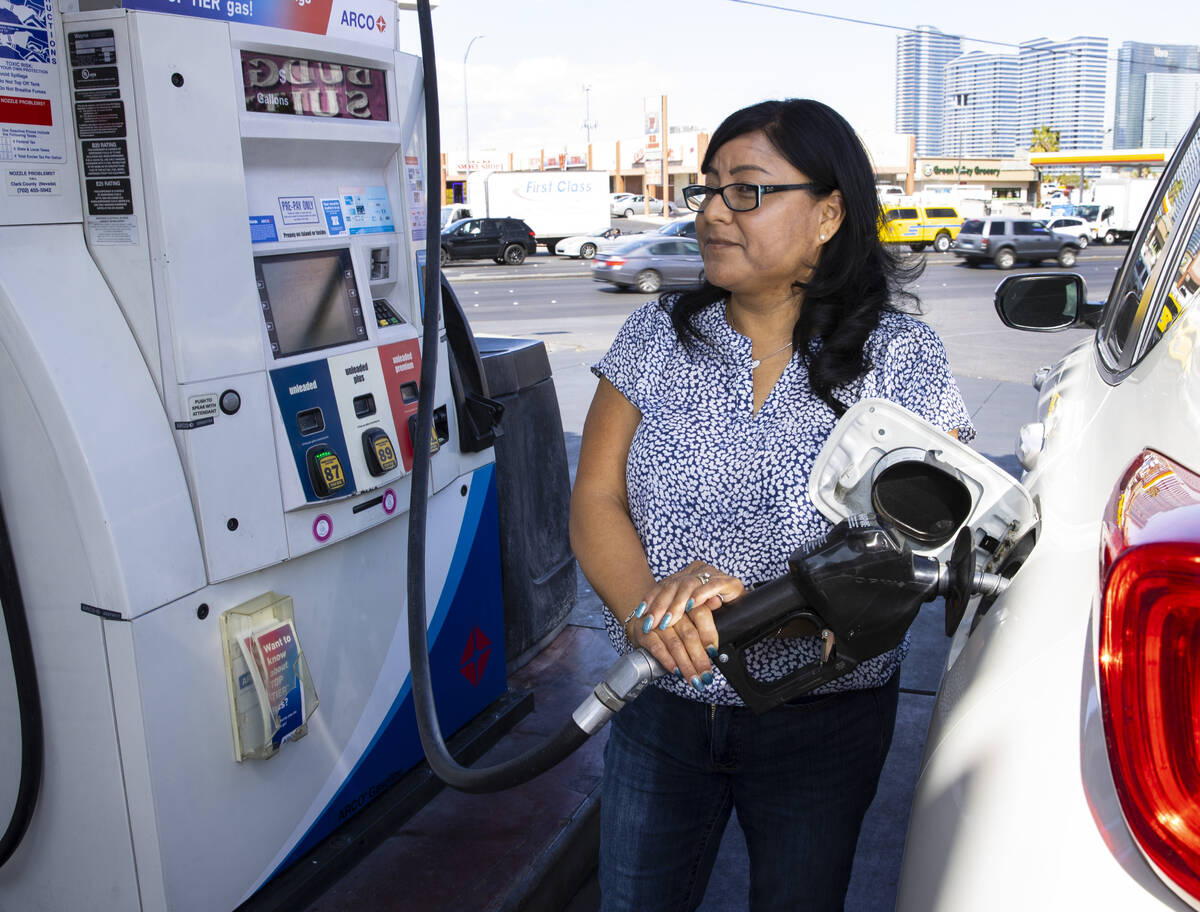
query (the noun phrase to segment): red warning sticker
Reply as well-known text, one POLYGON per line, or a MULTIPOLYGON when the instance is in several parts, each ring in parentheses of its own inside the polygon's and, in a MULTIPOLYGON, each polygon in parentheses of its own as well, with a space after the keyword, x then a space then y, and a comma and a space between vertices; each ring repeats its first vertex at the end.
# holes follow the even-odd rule
POLYGON ((52 113, 49 99, 42 99, 8 95, 0 95, 0 123, 46 126, 52 126, 52 113))

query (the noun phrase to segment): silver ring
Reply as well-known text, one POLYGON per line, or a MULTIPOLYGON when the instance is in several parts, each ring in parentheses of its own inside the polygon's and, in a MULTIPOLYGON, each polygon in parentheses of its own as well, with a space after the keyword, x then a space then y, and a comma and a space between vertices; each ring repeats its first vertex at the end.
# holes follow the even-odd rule
POLYGON ((719 600, 722 606, 726 605, 725 604, 725 600, 723 596, 720 592, 716 592, 716 596, 719 600))
POLYGON ((702 572, 696 575, 698 580, 700 581, 701 585, 705 585, 709 583, 711 577, 710 573, 706 572, 702 572))

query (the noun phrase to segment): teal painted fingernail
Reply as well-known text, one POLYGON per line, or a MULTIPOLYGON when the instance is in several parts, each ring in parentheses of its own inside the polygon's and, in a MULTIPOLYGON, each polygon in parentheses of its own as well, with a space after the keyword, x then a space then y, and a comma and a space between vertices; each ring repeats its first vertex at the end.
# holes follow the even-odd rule
POLYGON ((647 617, 643 626, 642 631, 644 634, 648 634, 651 630, 654 625, 654 619, 652 615, 647 617))
POLYGON ((713 680, 713 676, 711 672, 706 671, 701 675, 701 679, 705 686, 711 684, 713 680))
POLYGON ((673 616, 669 613, 664 616, 660 625, 659 626, 659 630, 666 630, 673 616))
POLYGON ((698 691, 702 691, 704 689, 704 685, 700 677, 694 675, 691 679, 691 683, 694 688, 698 691))
POLYGON ((637 607, 634 613, 634 616, 639 618, 644 615, 647 607, 645 602, 641 602, 637 607))
POLYGON ((675 667, 673 673, 673 674, 681 679, 684 677, 681 671, 678 667, 675 667))
POLYGON ((711 645, 706 647, 706 652, 711 659, 716 659, 718 655, 718 649, 714 646, 711 645))
POLYGON ((685 611, 689 612, 694 606, 694 599, 690 598, 689 599, 685 606, 685 611))

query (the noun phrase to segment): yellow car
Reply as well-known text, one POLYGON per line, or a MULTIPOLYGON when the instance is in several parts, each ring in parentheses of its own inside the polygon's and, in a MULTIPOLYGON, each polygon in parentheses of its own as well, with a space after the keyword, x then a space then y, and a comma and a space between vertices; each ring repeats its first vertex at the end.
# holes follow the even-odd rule
POLYGON ((913 251, 920 252, 931 244, 938 253, 947 251, 960 230, 962 219, 956 209, 950 206, 885 206, 883 210, 883 220, 880 231, 881 240, 885 243, 908 244, 913 251))

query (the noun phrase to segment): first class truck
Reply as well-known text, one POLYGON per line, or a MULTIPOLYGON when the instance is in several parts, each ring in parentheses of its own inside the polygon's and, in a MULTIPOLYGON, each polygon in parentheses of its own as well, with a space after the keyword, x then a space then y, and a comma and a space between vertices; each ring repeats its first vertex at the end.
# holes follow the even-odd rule
POLYGON ((443 206, 441 224, 443 229, 459 219, 475 217, 502 218, 507 217, 523 219, 533 231, 538 244, 544 244, 553 255, 556 243, 568 236, 591 233, 608 226, 611 220, 609 204, 609 174, 601 171, 552 171, 508 172, 492 171, 471 173, 467 180, 467 202, 443 206))

